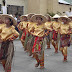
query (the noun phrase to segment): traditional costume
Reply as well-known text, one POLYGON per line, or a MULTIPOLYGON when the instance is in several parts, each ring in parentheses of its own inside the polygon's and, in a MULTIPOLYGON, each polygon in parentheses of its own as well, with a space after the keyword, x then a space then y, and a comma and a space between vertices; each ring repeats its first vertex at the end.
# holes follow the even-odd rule
MULTIPOLYGON (((6 25, 5 23, 4 25, 2 14, 0 14, 0 22, 1 20, 0 25, 0 34, 2 31, 2 27, 3 29, 6 25)), ((0 51, 1 49, 1 44, 3 43, 0 43, 0 51)), ((1 58, 1 53, 0 56, 1 58)), ((1 64, 1 60, 0 62, 1 64)))
POLYGON ((72 15, 68 17, 71 19, 71 23, 70 21, 69 23, 71 29, 70 33, 71 37, 70 35, 71 44, 72 46, 72 15))
POLYGON ((34 44, 32 50, 33 55, 34 53, 34 58, 35 58, 37 62, 38 63, 34 66, 37 67, 40 65, 40 68, 44 68, 44 47, 45 49, 44 44, 45 46, 44 42, 45 44, 44 40, 45 30, 45 25, 44 24, 46 21, 47 20, 46 17, 45 17, 41 15, 35 15, 32 17, 32 21, 35 22, 36 22, 36 18, 39 17, 42 19, 42 24, 40 25, 36 24, 32 27, 30 32, 34 37, 34 44))
POLYGON ((32 14, 28 14, 28 21, 26 29, 25 27, 26 31, 26 36, 24 46, 26 51, 29 52, 29 56, 33 55, 32 54, 32 49, 33 43, 32 39, 33 41, 33 37, 29 32, 30 29, 33 25, 35 23, 31 21, 31 17, 35 14, 30 13, 32 14))
POLYGON ((46 16, 48 20, 49 19, 50 19, 50 22, 49 20, 45 23, 45 27, 48 29, 45 31, 49 33, 46 35, 47 46, 47 49, 52 49, 50 47, 51 35, 50 37, 52 30, 52 25, 51 16, 47 14, 46 16))
MULTIPOLYGON (((53 21, 52 28, 53 28, 52 35, 52 45, 53 45, 55 49, 55 53, 58 53, 58 31, 60 27, 60 22, 58 21, 53 21)), ((53 15, 53 19, 58 19, 60 16, 56 14, 54 17, 53 15)))
POLYGON ((66 24, 64 23, 63 22, 60 26, 60 32, 59 30, 60 34, 60 50, 62 53, 64 57, 64 61, 67 61, 67 49, 70 45, 70 24, 69 26, 70 19, 66 16, 62 16, 64 17, 60 17, 59 19, 62 23, 63 21, 61 20, 64 19, 68 22, 66 24))
POLYGON ((29 32, 33 29, 31 28, 37 23, 33 22, 28 22, 28 26, 27 30, 29 35, 28 38, 27 47, 28 53, 29 51, 29 56, 33 55, 32 54, 32 49, 34 42, 34 36, 29 32))
MULTIPOLYGON (((28 20, 27 18, 27 21, 23 21, 23 18, 26 17, 26 19, 28 15, 22 15, 20 18, 21 21, 18 26, 19 31, 22 31, 21 41, 23 46, 23 48, 26 48, 24 46, 26 35, 26 30, 25 29, 27 25, 28 20)), ((25 50, 26 49, 24 49, 24 50, 25 50)))
MULTIPOLYGON (((2 40, 3 41, 1 46, 0 55, 0 59, 4 68, 5 72, 11 72, 11 65, 14 53, 14 49, 13 40, 15 40, 19 35, 20 34, 16 31, 14 26, 10 26, 8 29, 6 25, 5 27, 2 28, 2 32, 0 34, 1 39, 0 40, 2 40)), ((14 18, 8 15, 3 15, 4 20, 6 19, 4 18, 9 18, 13 21, 13 25, 16 25, 16 22, 14 18)))

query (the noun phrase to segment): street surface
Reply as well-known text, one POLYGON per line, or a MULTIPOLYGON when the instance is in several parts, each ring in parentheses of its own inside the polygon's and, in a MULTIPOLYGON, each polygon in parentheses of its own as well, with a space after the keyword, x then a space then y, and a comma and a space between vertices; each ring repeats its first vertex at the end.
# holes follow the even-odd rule
MULTIPOLYGON (((52 45, 51 44, 51 49, 46 49, 45 47, 45 68, 41 70, 38 68, 40 67, 36 68, 35 67, 36 60, 33 58, 28 56, 28 53, 24 52, 24 50, 20 41, 19 40, 15 40, 14 43, 15 49, 15 53, 12 65, 12 72, 72 72, 72 47, 71 49, 72 46, 69 47, 71 48, 68 48, 68 62, 63 62, 63 57, 60 51, 58 52, 60 53, 56 54, 54 53, 54 49, 52 45)), ((0 63, 0 72, 4 72, 2 65, 0 63)))

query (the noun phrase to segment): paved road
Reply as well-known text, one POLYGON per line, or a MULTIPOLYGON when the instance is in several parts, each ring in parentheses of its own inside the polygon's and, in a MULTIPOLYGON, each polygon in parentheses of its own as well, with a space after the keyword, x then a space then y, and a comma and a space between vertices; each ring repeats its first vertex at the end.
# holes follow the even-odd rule
MULTIPOLYGON (((45 49, 45 68, 41 70, 39 68, 35 68, 34 66, 36 62, 35 59, 32 58, 28 56, 28 53, 24 52, 24 50, 23 49, 20 41, 16 40, 15 42, 14 40, 15 50, 15 54, 12 65, 12 72, 72 72, 72 47, 71 49, 72 45, 69 49, 68 47, 68 62, 64 63, 66 62, 63 62, 63 57, 60 51, 58 54, 56 54, 54 53, 54 49, 52 45, 51 46, 52 49, 47 49, 49 50, 45 49)), ((4 72, 1 64, 0 67, 0 72, 4 72)))

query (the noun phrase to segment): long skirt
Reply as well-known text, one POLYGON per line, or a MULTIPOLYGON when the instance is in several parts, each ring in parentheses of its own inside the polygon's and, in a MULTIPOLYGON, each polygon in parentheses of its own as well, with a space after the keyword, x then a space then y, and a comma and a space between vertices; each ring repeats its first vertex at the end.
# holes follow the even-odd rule
POLYGON ((70 35, 66 35, 68 34, 64 35, 66 34, 60 36, 60 48, 63 47, 69 47, 70 45, 70 35))
POLYGON ((50 34, 47 36, 46 37, 47 43, 50 42, 50 34))
POLYGON ((72 46, 72 33, 70 36, 71 44, 72 46))
POLYGON ((20 30, 19 32, 20 36, 19 34, 19 38, 20 40, 23 32, 23 31, 20 30))
POLYGON ((27 32, 24 44, 25 50, 27 50, 27 44, 29 40, 32 36, 33 35, 31 35, 28 33, 27 32))
POLYGON ((54 30, 53 29, 52 36, 53 34, 52 39, 55 41, 57 41, 58 37, 58 33, 54 30))
POLYGON ((24 40, 25 42, 26 35, 26 31, 24 30, 21 37, 22 42, 24 40))
POLYGON ((32 49, 34 42, 34 36, 30 35, 29 39, 27 43, 27 48, 30 54, 32 54, 32 49))
POLYGON ((45 48, 45 43, 44 38, 39 37, 35 37, 34 42, 33 48, 32 49, 32 53, 37 53, 40 59, 41 54, 42 56, 45 48))
POLYGON ((24 44, 26 36, 26 31, 24 30, 21 37, 21 41, 24 49, 24 44))
POLYGON ((0 59, 1 61, 5 60, 5 66, 4 64, 5 68, 5 72, 6 71, 10 68, 8 67, 11 67, 11 65, 14 53, 14 46, 12 41, 5 41, 7 42, 2 42, 0 53, 0 59))
POLYGON ((46 35, 48 36, 45 36, 47 47, 48 48, 50 48, 50 42, 51 38, 50 40, 50 34, 46 35))
POLYGON ((35 37, 34 40, 34 44, 32 50, 33 55, 34 53, 34 58, 36 59, 37 63, 41 64, 40 65, 40 66, 44 66, 44 55, 45 43, 44 38, 39 37, 35 37))

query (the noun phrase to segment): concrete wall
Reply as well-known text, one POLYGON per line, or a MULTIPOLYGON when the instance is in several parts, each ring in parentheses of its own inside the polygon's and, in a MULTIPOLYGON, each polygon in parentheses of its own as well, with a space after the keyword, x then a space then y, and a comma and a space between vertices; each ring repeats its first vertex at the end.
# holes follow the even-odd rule
POLYGON ((49 0, 28 0, 28 13, 32 13, 41 14, 46 14, 47 12, 47 1, 49 0))
POLYGON ((53 12, 53 0, 47 0, 47 7, 48 11, 46 12, 53 12))
POLYGON ((63 11, 64 12, 65 11, 69 11, 70 6, 72 9, 72 6, 70 5, 59 4, 58 1, 59 0, 48 0, 47 4, 48 12, 58 13, 57 12, 57 11, 63 14, 61 15, 64 15, 63 11))
POLYGON ((0 4, 2 4, 2 0, 0 0, 0 4))
POLYGON ((40 14, 44 14, 44 16, 47 12, 47 1, 49 0, 40 0, 40 14))
POLYGON ((56 13, 58 11, 62 13, 62 15, 64 11, 69 11, 70 6, 72 9, 72 6, 70 5, 59 4, 58 1, 59 0, 53 0, 53 12, 56 13))
POLYGON ((40 13, 40 0, 28 0, 28 13, 40 13))
MULTIPOLYGON (((27 0, 5 0, 7 1, 7 5, 15 5, 20 6, 24 6, 24 14, 27 14, 27 9, 28 11, 27 6, 27 0)), ((0 4, 2 4, 2 0, 0 0, 0 4)))
MULTIPOLYGON (((7 4, 10 5, 24 6, 24 14, 30 13, 43 14, 47 14, 45 13, 50 12, 57 13, 57 11, 61 12, 63 14, 64 11, 68 11, 71 6, 72 9, 72 6, 68 5, 60 4, 59 5, 58 0, 7 0, 7 4)), ((2 2, 2 0, 0 0, 0 5, 2 2)))

